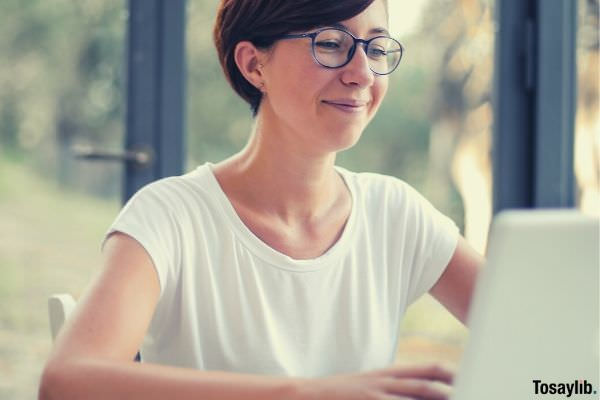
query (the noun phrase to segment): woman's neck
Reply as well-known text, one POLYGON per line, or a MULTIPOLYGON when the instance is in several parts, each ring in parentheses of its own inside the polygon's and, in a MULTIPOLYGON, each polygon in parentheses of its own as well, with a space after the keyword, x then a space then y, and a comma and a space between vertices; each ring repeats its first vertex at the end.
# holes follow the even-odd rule
POLYGON ((335 153, 319 153, 312 149, 306 150, 295 133, 275 124, 264 123, 259 114, 252 134, 244 149, 230 158, 218 164, 215 172, 225 188, 243 197, 248 206, 275 216, 288 223, 316 220, 329 213, 333 207, 345 203, 349 195, 341 178, 334 169, 335 153))

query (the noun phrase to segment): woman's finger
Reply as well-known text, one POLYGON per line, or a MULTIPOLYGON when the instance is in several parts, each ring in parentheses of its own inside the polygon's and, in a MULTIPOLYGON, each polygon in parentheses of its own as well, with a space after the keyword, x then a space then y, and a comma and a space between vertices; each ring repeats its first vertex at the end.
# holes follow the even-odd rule
POLYGON ((414 378, 434 380, 443 382, 451 385, 453 382, 456 369, 453 365, 445 363, 435 362, 437 363, 431 363, 419 365, 396 365, 378 372, 385 376, 391 376, 397 378, 414 378))
POLYGON ((416 398, 424 400, 448 400, 452 394, 452 390, 451 386, 439 381, 423 379, 401 378, 403 379, 392 379, 386 386, 386 393, 394 395, 406 396, 409 398, 416 398))

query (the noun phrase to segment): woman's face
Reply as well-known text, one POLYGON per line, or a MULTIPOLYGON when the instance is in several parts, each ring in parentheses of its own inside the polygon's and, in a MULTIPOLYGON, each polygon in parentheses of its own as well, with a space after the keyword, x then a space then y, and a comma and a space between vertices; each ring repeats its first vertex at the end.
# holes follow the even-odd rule
MULTIPOLYGON (((330 69, 321 66, 313 59, 310 38, 295 39, 278 41, 271 50, 263 68, 266 95, 263 97, 260 110, 261 116, 271 120, 280 135, 291 135, 285 138, 304 148, 318 153, 333 152, 352 147, 358 140, 363 130, 375 114, 387 90, 389 77, 376 75, 369 69, 368 60, 363 47, 359 45, 351 61, 342 68, 330 69)), ((383 0, 375 0, 363 13, 340 23, 357 38, 368 39, 381 35, 382 30, 387 30, 387 10, 383 0)))

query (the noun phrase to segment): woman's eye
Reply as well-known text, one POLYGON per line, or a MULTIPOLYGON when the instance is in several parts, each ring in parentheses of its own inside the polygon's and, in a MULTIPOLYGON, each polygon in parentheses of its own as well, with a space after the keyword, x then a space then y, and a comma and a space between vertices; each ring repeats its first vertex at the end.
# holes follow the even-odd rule
POLYGON ((318 41, 320 42, 316 42, 316 46, 323 49, 336 50, 340 48, 341 47, 339 43, 335 41, 318 41))
POLYGON ((369 51, 369 55, 373 57, 383 57, 387 56, 387 52, 382 48, 370 48, 369 51))

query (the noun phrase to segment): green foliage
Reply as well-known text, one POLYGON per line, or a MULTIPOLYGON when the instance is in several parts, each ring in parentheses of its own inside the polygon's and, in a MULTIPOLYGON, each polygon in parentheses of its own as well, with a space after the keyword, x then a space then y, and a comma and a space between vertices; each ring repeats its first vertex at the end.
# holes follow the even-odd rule
MULTIPOLYGON (((107 182, 106 178, 95 180, 79 173, 77 164, 68 154, 68 150, 75 141, 93 142, 102 146, 121 144, 123 132, 123 82, 126 10, 124 1, 105 1, 89 0, 74 2, 63 0, 44 1, 40 0, 16 1, 0 1, 0 55, 3 61, 0 65, 0 137, 1 155, 26 159, 37 165, 40 172, 53 179, 61 178, 64 186, 94 189, 98 182, 107 182)), ((118 182, 118 174, 108 181, 118 182)))
POLYGON ((341 154, 338 161, 352 170, 365 170, 374 171, 398 176, 413 184, 420 184, 425 177, 429 131, 430 127, 426 112, 426 108, 421 105, 424 104, 426 83, 423 71, 412 66, 401 65, 391 78, 387 95, 377 115, 365 131, 359 143, 353 148, 341 154))
POLYGON ((207 161, 218 161, 238 150, 244 145, 251 129, 252 119, 249 106, 234 93, 224 78, 212 40, 212 29, 216 13, 216 0, 209 1, 189 1, 187 13, 187 76, 187 155, 190 166, 207 161))

